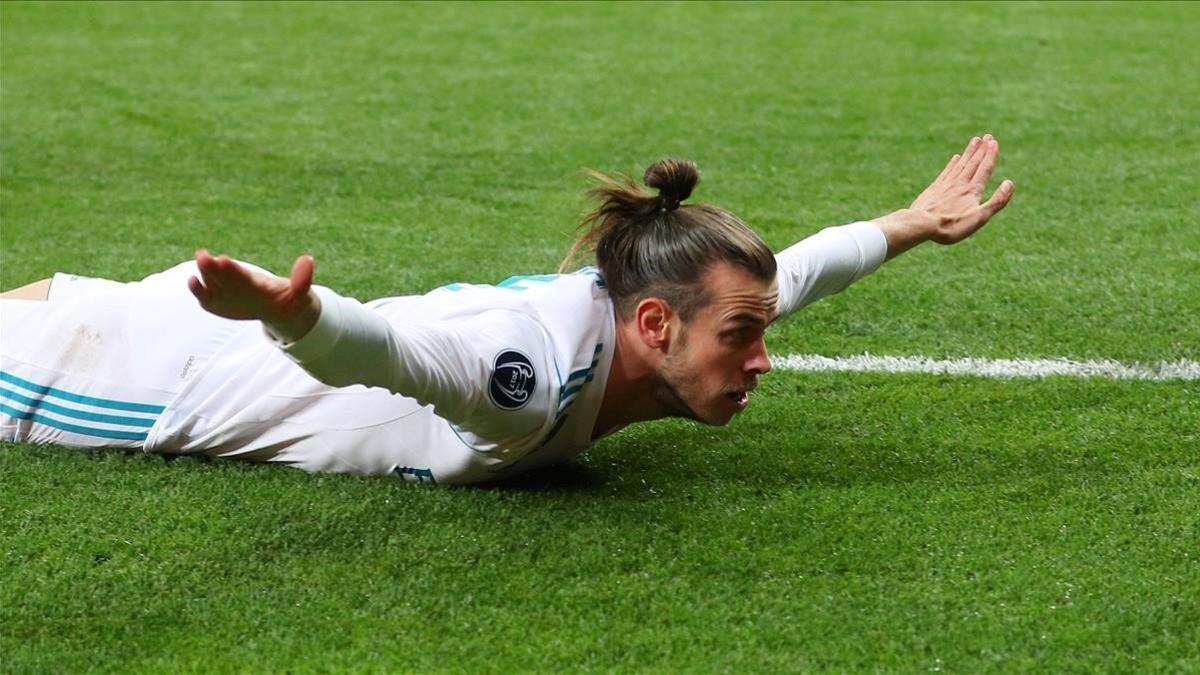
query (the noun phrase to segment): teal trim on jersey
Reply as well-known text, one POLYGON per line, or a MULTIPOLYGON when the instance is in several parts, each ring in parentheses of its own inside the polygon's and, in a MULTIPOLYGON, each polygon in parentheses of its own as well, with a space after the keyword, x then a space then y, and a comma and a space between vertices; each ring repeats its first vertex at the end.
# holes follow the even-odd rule
POLYGON ((599 359, 594 359, 589 367, 572 372, 568 377, 566 382, 561 385, 559 400, 560 402, 567 397, 578 391, 581 386, 587 382, 591 382, 594 378, 594 371, 599 363, 599 359), (578 381, 578 386, 572 387, 570 383, 578 381))
POLYGON ((555 437, 564 426, 569 416, 568 411, 585 384, 594 380, 595 370, 599 364, 599 355, 603 350, 603 343, 596 343, 593 354, 596 356, 588 367, 579 369, 570 373, 567 380, 563 382, 556 362, 554 371, 558 377, 560 390, 558 408, 553 426, 540 445, 522 457, 507 465, 493 469, 488 470, 493 473, 502 473, 511 469, 546 447, 555 437))
POLYGON ((560 397, 560 401, 573 395, 579 392, 583 387, 585 383, 580 383, 580 384, 564 389, 560 397))
POLYGON ((562 417, 586 384, 594 380, 595 370, 599 364, 599 355, 603 349, 603 343, 597 343, 594 350, 595 357, 589 366, 572 372, 568 377, 566 381, 560 384, 560 390, 557 416, 562 417))
POLYGON ((443 290, 454 292, 460 291, 472 286, 500 288, 517 291, 525 290, 532 285, 537 285, 551 282, 562 276, 555 274, 544 274, 540 275, 525 275, 511 276, 503 280, 494 286, 490 286, 482 284, 469 284, 456 282, 439 287, 443 290))
POLYGON ((125 440, 144 441, 148 436, 148 432, 131 432, 85 427, 67 423, 35 413, 19 411, 4 404, 0 404, 0 411, 16 419, 29 420, 54 428, 74 433, 104 438, 125 440))
MULTIPOLYGON (((559 274, 537 274, 533 275, 517 275, 511 276, 499 282, 493 287, 521 291, 533 286, 552 282, 565 275, 559 274)), ((593 276, 595 284, 602 289, 606 288, 605 282, 599 271, 593 267, 588 267, 577 271, 571 274, 583 274, 593 276)), ((456 282, 442 286, 438 289, 454 292, 460 291, 472 286, 489 286, 484 284, 472 284, 456 282)))
POLYGON ((597 267, 589 266, 576 271, 574 274, 585 274, 593 276, 596 286, 602 289, 606 288, 606 284, 604 279, 597 267))
POLYGON ((562 275, 555 274, 541 274, 539 275, 523 275, 511 276, 498 283, 497 288, 512 288, 516 290, 522 290, 529 285, 548 283, 557 279, 562 275))
POLYGON ((49 396, 73 402, 111 409, 156 414, 163 413, 165 406, 154 405, 99 398, 76 394, 55 388, 37 384, 21 378, 6 372, 0 371, 0 381, 4 381, 26 390, 45 396, 49 396))
POLYGON ((598 361, 593 361, 589 367, 578 370, 573 372, 568 376, 567 380, 568 382, 575 379, 586 375, 590 370, 594 369, 597 364, 598 366, 598 361))
POLYGON ((432 471, 428 468, 396 467, 393 472, 402 477, 411 476, 415 478, 415 482, 422 483, 437 484, 432 471))
POLYGON ((27 397, 0 387, 0 398, 5 398, 32 408, 31 413, 40 410, 56 413, 60 415, 90 421, 122 425, 144 427, 152 427, 155 422, 155 418, 144 418, 115 415, 109 415, 67 408, 44 400, 27 397))

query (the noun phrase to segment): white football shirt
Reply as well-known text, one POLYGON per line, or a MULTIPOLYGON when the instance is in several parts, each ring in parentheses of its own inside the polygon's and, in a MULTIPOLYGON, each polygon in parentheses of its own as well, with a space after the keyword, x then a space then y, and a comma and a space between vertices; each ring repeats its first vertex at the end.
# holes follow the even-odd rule
POLYGON ((588 447, 611 361, 614 330, 612 304, 596 271, 587 269, 574 274, 513 277, 495 286, 452 284, 424 295, 383 299, 364 304, 317 286, 323 307, 316 326, 300 340, 287 346, 274 342, 257 326, 235 337, 165 411, 147 441, 147 451, 202 454, 286 462, 307 470, 396 475, 419 482, 469 483, 496 479, 523 468, 559 461, 588 447))

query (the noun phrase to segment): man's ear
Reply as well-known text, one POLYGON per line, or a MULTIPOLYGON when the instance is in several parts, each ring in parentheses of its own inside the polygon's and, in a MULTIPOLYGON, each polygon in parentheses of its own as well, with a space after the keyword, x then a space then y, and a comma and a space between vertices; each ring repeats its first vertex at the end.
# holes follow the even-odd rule
POLYGON ((635 309, 634 319, 638 335, 645 345, 653 350, 667 351, 671 338, 671 321, 673 313, 668 303, 660 298, 651 297, 641 300, 635 309))

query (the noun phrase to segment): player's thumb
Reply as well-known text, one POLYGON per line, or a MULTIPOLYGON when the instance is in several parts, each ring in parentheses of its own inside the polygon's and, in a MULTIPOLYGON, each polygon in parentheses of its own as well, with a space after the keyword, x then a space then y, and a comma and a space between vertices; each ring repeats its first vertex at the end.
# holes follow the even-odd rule
POLYGON ((315 261, 313 257, 309 255, 303 255, 298 257, 292 268, 290 275, 290 285, 294 294, 298 296, 307 294, 312 286, 315 272, 315 261))
POLYGON ((981 206, 989 218, 997 213, 1007 205, 1015 192, 1015 184, 1010 180, 1004 180, 988 200, 981 206))

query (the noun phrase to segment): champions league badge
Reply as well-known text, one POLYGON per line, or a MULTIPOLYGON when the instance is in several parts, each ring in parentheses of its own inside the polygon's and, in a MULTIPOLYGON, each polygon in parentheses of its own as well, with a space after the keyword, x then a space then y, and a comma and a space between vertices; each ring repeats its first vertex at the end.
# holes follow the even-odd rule
POLYGON ((507 350, 500 353, 495 359, 492 376, 489 385, 489 395, 493 403, 498 407, 505 410, 516 410, 525 406, 532 396, 536 382, 534 370, 530 359, 519 351, 507 350))

